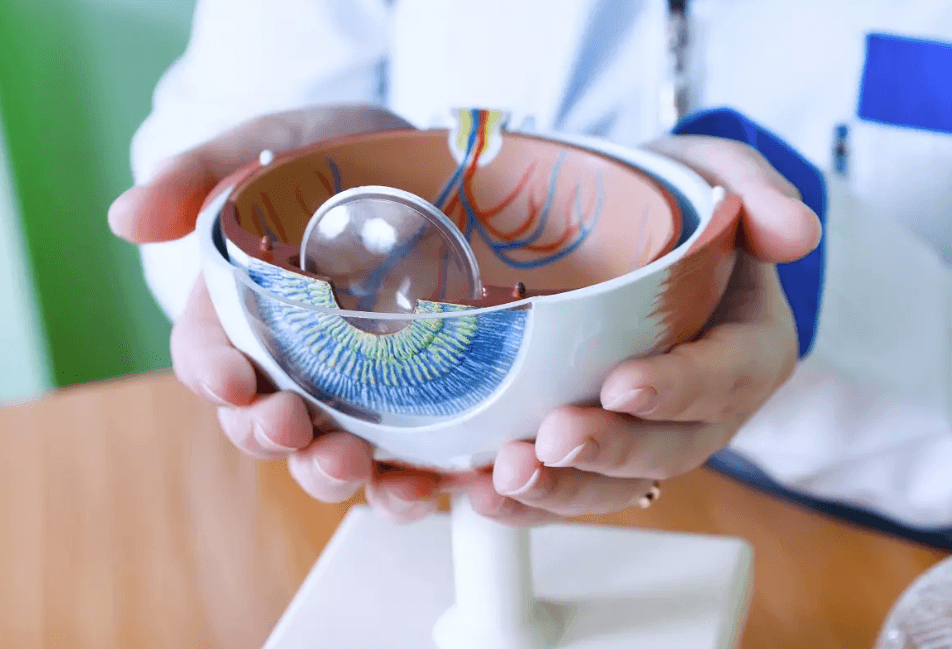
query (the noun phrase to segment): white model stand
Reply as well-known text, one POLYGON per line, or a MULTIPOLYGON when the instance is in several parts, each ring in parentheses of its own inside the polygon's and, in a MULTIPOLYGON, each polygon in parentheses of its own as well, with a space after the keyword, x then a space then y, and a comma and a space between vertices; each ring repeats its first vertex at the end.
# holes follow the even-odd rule
POLYGON ((464 501, 456 500, 451 515, 438 515, 408 526, 392 525, 364 506, 352 508, 267 641, 264 649, 537 649, 552 647, 563 649, 729 649, 737 644, 746 616, 752 567, 750 546, 738 539, 572 524, 525 530, 504 527, 477 516, 464 501))

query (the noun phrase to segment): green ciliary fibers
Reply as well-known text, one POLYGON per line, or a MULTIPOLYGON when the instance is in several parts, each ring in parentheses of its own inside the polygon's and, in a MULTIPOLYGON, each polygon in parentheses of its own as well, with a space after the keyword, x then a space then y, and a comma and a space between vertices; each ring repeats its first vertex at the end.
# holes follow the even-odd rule
POLYGON ((20 213, 56 384, 62 386, 169 367, 169 325, 145 286, 136 248, 113 237, 105 216, 110 202, 132 184, 128 153, 131 137, 150 109, 152 88, 164 69, 183 52, 187 41, 193 0, 0 0, 0 119, 5 130, 20 213))

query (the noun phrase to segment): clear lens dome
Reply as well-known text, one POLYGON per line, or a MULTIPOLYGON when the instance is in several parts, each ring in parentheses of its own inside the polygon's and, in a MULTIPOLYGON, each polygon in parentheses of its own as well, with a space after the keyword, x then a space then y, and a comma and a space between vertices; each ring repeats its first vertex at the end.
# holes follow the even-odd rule
MULTIPOLYGON (((331 283, 341 309, 371 313, 413 313, 419 300, 454 303, 480 299, 482 290, 477 262, 470 248, 457 227, 436 208, 422 199, 407 192, 383 187, 360 187, 340 193, 322 205, 308 223, 301 245, 300 265, 303 270, 325 278, 331 283)), ((372 326, 372 333, 388 333, 404 327, 404 321, 363 319, 352 323, 366 330, 372 326)))

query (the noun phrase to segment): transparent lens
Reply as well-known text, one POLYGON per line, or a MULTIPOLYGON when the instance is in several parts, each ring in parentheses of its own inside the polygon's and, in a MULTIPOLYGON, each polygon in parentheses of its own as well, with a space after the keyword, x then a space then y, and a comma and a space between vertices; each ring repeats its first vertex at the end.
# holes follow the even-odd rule
MULTIPOLYGON (((385 188, 360 188, 337 195, 317 211, 306 229, 301 248, 301 268, 330 281, 340 308, 371 313, 413 313, 420 300, 455 303, 478 299, 481 291, 478 269, 473 255, 458 229, 435 208, 415 196, 385 188)), ((374 333, 388 333, 406 326, 404 321, 355 321, 354 325, 365 329, 372 324, 374 333)))

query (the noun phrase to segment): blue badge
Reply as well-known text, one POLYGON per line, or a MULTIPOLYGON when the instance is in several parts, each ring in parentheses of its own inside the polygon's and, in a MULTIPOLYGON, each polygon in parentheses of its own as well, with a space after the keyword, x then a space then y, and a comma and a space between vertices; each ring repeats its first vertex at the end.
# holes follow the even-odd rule
POLYGON ((858 115, 863 120, 952 134, 952 43, 915 39, 875 33, 867 35, 867 54, 859 100, 858 115))

